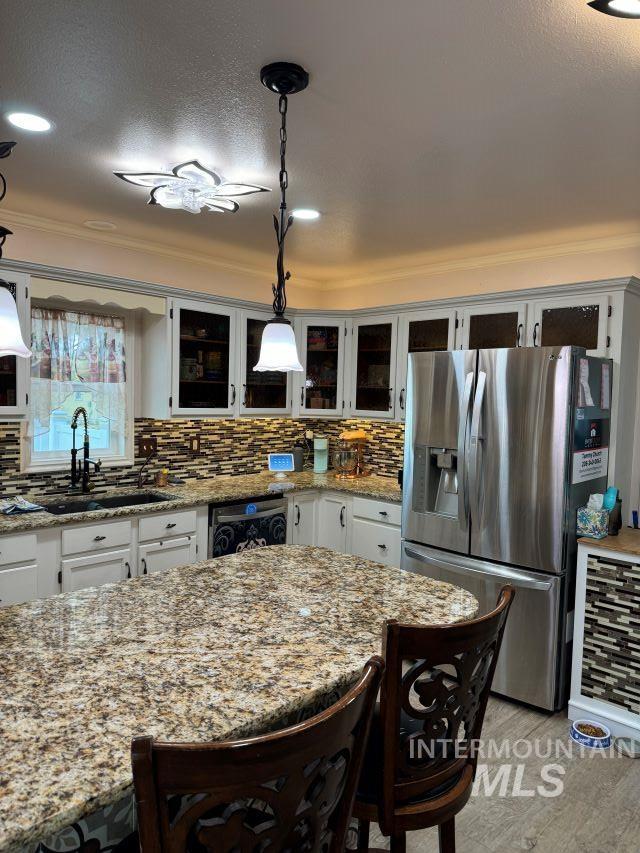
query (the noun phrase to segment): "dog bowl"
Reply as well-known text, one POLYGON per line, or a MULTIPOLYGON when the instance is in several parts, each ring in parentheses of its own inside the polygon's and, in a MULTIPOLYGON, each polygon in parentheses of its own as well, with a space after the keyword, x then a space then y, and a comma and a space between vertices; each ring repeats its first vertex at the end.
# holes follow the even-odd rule
POLYGON ((597 749, 605 749, 611 746, 611 732, 604 724, 586 719, 582 719, 573 721, 570 732, 571 738, 579 744, 588 748, 597 749))

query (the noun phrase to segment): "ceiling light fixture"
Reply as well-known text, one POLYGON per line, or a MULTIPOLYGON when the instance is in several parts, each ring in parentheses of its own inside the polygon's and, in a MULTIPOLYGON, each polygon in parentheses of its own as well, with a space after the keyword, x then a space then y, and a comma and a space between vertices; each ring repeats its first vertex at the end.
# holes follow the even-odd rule
POLYGON ((598 11, 608 15, 623 18, 640 18, 640 0, 594 0, 587 5, 598 11))
POLYGON ((203 208, 215 212, 236 212, 240 206, 232 198, 260 192, 270 192, 269 188, 257 185, 234 182, 225 182, 217 172, 203 167, 196 159, 178 165, 169 172, 113 172, 116 176, 137 186, 151 188, 148 204, 158 204, 169 209, 181 209, 194 214, 200 213, 203 208))
MULTIPOLYGON (((32 353, 25 344, 22 335, 15 297, 16 293, 15 285, 0 278, 0 356, 17 356, 28 359, 32 353)), ((8 158, 16 143, 12 141, 0 142, 0 159, 8 158)), ((0 259, 6 237, 13 233, 5 227, 0 226, 0 259)), ((0 202, 4 199, 7 187, 4 175, 0 172, 0 202)))
POLYGON ((45 132, 51 129, 51 123, 43 117, 34 114, 19 112, 7 114, 6 118, 11 124, 20 129, 32 132, 45 132))
POLYGON ((313 220, 317 220, 320 216, 320 212, 314 209, 306 208, 301 208, 292 210, 292 216, 297 219, 312 221, 313 220))
POLYGON ((287 303, 285 286, 290 277, 290 271, 284 272, 284 248, 286 235, 294 220, 293 214, 287 217, 286 192, 288 185, 288 174, 286 168, 287 120, 288 96, 304 90, 308 84, 309 76, 306 70, 299 65, 287 62, 275 62, 263 67, 260 74, 261 81, 265 87, 279 95, 279 112, 281 117, 280 138, 280 162, 279 181, 281 197, 279 216, 273 216, 278 245, 277 264, 277 283, 272 285, 274 297, 273 308, 275 317, 266 324, 262 337, 259 361, 253 369, 259 371, 301 372, 303 369, 298 356, 294 332, 290 322, 284 316, 287 303))

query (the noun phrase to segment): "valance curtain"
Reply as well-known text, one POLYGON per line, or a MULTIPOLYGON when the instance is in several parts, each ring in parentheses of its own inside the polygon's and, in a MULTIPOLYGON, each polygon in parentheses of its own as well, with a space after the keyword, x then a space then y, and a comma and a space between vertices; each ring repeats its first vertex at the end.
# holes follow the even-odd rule
POLYGON ((125 326, 123 318, 96 314, 34 307, 31 311, 32 327, 31 344, 33 355, 31 362, 32 401, 33 407, 32 429, 35 436, 49 431, 52 412, 73 410, 75 400, 80 394, 84 400, 88 391, 92 397, 89 408, 90 426, 96 426, 99 421, 108 421, 111 431, 121 432, 124 428, 126 411, 126 392, 125 326))

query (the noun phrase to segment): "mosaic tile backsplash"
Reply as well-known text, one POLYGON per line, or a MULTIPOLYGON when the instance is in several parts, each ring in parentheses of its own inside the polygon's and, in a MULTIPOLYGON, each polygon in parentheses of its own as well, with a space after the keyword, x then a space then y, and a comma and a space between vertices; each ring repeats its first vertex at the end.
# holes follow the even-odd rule
MULTIPOLYGON (((339 421, 279 418, 249 419, 238 418, 219 420, 178 419, 166 420, 137 419, 135 423, 136 466, 105 468, 93 478, 96 490, 135 485, 142 458, 138 456, 138 442, 141 437, 157 437, 158 455, 149 465, 150 474, 166 466, 172 474, 190 478, 207 478, 212 476, 256 473, 266 469, 268 452, 289 451, 306 429, 330 439, 330 450, 344 428, 363 427, 369 435, 366 461, 373 473, 395 478, 403 460, 404 425, 397 423, 352 419, 339 421), (200 435, 201 452, 197 455, 189 451, 189 437, 200 435)), ((64 471, 35 474, 20 474, 20 425, 0 423, 0 496, 27 493, 50 495, 66 491, 68 487, 68 467, 64 471)))

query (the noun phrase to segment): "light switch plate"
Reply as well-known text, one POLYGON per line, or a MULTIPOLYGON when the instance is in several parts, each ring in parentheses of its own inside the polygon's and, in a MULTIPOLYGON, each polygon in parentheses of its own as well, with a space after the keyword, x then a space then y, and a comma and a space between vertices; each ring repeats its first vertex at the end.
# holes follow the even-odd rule
POLYGON ((201 436, 198 434, 189 437, 189 449, 191 453, 195 454, 199 454, 201 451, 201 436))

